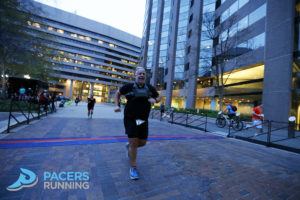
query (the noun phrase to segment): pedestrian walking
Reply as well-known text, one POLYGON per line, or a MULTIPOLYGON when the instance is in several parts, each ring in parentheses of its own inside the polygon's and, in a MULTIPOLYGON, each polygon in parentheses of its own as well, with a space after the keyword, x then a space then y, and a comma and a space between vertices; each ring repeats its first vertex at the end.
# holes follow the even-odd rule
POLYGON ((138 151, 138 147, 145 146, 147 141, 148 135, 148 119, 151 107, 151 105, 160 101, 159 94, 153 86, 149 84, 145 84, 146 78, 146 73, 144 68, 138 67, 136 71, 135 83, 129 83, 124 85, 116 92, 115 99, 115 107, 114 112, 120 112, 121 110, 119 104, 120 96, 123 95, 126 97, 127 101, 124 111, 124 121, 125 131, 128 137, 129 142, 126 146, 127 155, 129 155, 131 164, 130 171, 130 178, 134 180, 140 179, 139 176, 136 165, 136 160, 138 151))
POLYGON ((255 136, 256 136, 260 133, 262 133, 262 127, 263 119, 264 115, 262 114, 262 110, 261 110, 263 106, 263 104, 259 104, 258 101, 254 101, 254 107, 252 113, 252 121, 253 127, 257 128, 256 129, 256 131, 254 135, 255 136))
POLYGON ((76 107, 80 101, 80 98, 77 96, 75 99, 75 101, 76 107))
POLYGON ((88 118, 92 118, 94 107, 94 106, 96 102, 96 101, 93 96, 92 94, 90 98, 88 98, 88 118))

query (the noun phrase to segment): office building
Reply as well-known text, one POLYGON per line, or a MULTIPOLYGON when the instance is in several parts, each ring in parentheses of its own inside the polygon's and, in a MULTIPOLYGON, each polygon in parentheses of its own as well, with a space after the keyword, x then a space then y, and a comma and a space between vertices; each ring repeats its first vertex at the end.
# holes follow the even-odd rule
POLYGON ((296 116, 298 124, 300 120, 300 77, 299 58, 300 54, 299 45, 299 18, 300 5, 298 0, 278 1, 272 0, 149 0, 147 2, 141 50, 141 65, 147 69, 150 82, 158 88, 166 105, 178 108, 194 108, 218 110, 220 93, 216 86, 217 81, 216 74, 216 66, 223 66, 224 72, 222 77, 224 85, 223 102, 229 101, 236 105, 239 112, 250 115, 253 107, 253 101, 257 100, 263 103, 265 118, 280 121, 287 121, 289 116, 296 116), (221 46, 230 43, 230 48, 227 47, 226 51, 222 51, 221 46), (214 20, 208 27, 209 17, 214 20), (215 36, 211 37, 212 29, 215 36))
POLYGON ((52 47, 59 54, 54 58, 52 63, 60 82, 53 85, 50 90, 55 90, 70 98, 75 99, 78 95, 85 101, 92 93, 98 102, 104 102, 111 101, 113 97, 112 92, 125 83, 132 82, 134 79, 135 69, 139 62, 140 49, 141 39, 130 34, 107 25, 55 8, 43 4, 35 3, 44 10, 37 17, 42 24, 38 23, 34 21, 28 22, 29 27, 34 31, 41 31, 50 35, 49 39, 44 41, 52 47))

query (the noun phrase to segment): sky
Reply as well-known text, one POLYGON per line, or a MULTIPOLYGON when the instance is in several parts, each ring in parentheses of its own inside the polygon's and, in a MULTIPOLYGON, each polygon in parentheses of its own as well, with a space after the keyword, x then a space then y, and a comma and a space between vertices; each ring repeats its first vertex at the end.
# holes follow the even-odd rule
POLYGON ((146 0, 35 0, 41 3, 67 11, 88 18, 111 26, 141 38, 142 36, 146 0))

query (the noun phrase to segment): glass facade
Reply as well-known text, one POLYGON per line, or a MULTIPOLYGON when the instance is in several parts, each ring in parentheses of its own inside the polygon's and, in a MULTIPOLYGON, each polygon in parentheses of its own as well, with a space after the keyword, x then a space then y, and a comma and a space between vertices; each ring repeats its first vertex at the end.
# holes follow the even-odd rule
POLYGON ((189 9, 190 5, 189 4, 189 0, 181 0, 180 2, 180 6, 178 23, 177 42, 176 47, 175 64, 175 68, 174 79, 177 80, 183 80, 184 76, 184 61, 185 51, 185 47, 187 36, 187 29, 189 14, 189 9))
MULTIPOLYGON (((210 76, 211 70, 212 61, 213 53, 213 41, 208 32, 207 31, 207 27, 203 26, 202 27, 201 40, 200 49, 199 64, 198 77, 205 77, 210 76)), ((214 13, 216 5, 216 1, 208 0, 207 0, 203 2, 203 15, 201 16, 210 15, 214 15, 214 13)))
MULTIPOLYGON (((147 21, 154 22, 161 19, 162 25, 162 30, 160 34, 160 50, 155 54, 159 56, 159 68, 164 68, 165 75, 164 80, 166 84, 172 84, 171 86, 157 87, 162 91, 162 95, 166 102, 170 102, 173 107, 183 108, 189 104, 194 104, 194 102, 188 100, 191 96, 185 96, 182 94, 192 93, 191 90, 192 83, 188 76, 195 72, 191 71, 198 68, 193 65, 195 58, 191 43, 191 38, 196 38, 200 41, 199 46, 199 52, 196 52, 199 57, 197 85, 197 90, 196 94, 192 94, 196 101, 194 108, 219 109, 219 95, 216 89, 216 85, 217 79, 212 72, 212 65, 216 65, 216 58, 213 58, 213 50, 219 48, 221 44, 229 40, 231 44, 223 53, 217 50, 215 54, 226 56, 222 61, 226 67, 224 75, 224 97, 223 101, 231 101, 238 107, 239 112, 247 114, 251 113, 254 99, 262 102, 264 73, 265 68, 264 61, 264 57, 259 53, 267 50, 264 49, 267 36, 265 22, 267 15, 267 1, 233 0, 203 0, 203 7, 201 9, 198 1, 191 1, 183 0, 179 1, 164 1, 163 16, 157 18, 157 14, 147 21), (201 26, 201 36, 196 36, 194 24, 195 20, 203 21, 205 15, 212 16, 214 24, 213 32, 214 31, 219 33, 212 38, 209 34, 204 22, 201 26), (172 32, 173 24, 177 18, 177 35, 172 32), (249 55, 253 55, 259 58, 244 59, 249 55), (201 16, 196 16, 195 9, 199 9, 201 16), (168 71, 173 69, 174 66, 173 76, 169 76, 168 71), (170 92, 168 88, 172 89, 171 95, 171 100, 167 99, 170 92), (174 9, 179 5, 179 11, 172 10, 174 5, 174 9), (224 26, 223 32, 219 30, 224 26), (174 34, 178 38, 172 38, 174 34), (168 13, 170 8, 172 14, 168 13), (171 45, 174 49, 169 49, 171 45), (167 62, 170 58, 171 62, 167 62)), ((296 0, 296 11, 295 48, 296 55, 294 65, 295 70, 299 69, 298 60, 300 56, 300 5, 300 0, 296 0)), ((297 98, 300 89, 299 82, 300 72, 294 72, 292 81, 293 89, 293 95, 297 98)), ((293 99, 293 112, 297 114, 299 103, 293 99)), ((154 32, 150 30, 149 35, 154 41, 149 41, 149 45, 153 44, 155 40, 154 32)), ((153 5, 152 12, 157 13, 157 2, 153 0, 153 5)), ((154 53, 150 51, 149 57, 154 53)))
POLYGON ((148 69, 152 69, 153 56, 154 52, 155 35, 156 25, 157 18, 158 4, 158 0, 153 0, 152 3, 151 19, 150 24, 149 38, 148 43, 147 61, 146 68, 148 69))

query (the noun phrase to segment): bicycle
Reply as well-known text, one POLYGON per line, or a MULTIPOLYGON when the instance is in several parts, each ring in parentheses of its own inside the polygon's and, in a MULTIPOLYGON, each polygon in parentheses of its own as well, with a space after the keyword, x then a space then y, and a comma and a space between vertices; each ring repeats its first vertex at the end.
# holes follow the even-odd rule
POLYGON ((230 124, 234 130, 239 131, 241 131, 242 130, 244 125, 243 126, 243 122, 240 119, 240 113, 236 113, 232 120, 230 122, 229 119, 227 115, 223 114, 222 110, 221 112, 220 110, 218 113, 218 116, 216 120, 216 125, 220 128, 222 128, 226 126, 226 124, 230 124))

